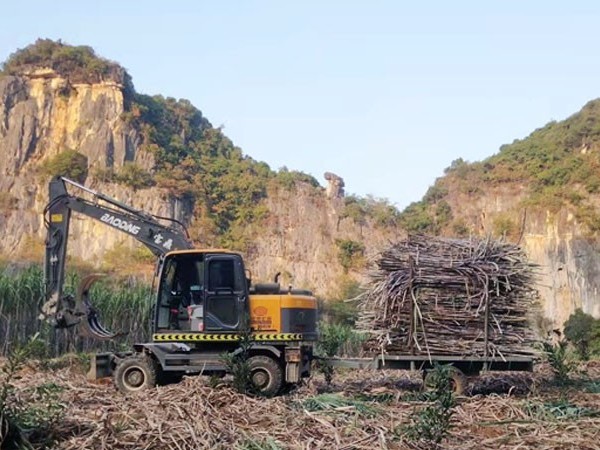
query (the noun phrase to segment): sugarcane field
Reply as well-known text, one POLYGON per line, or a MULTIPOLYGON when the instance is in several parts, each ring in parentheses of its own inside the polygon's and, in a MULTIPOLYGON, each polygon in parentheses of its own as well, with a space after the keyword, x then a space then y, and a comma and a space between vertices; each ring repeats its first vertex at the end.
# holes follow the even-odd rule
MULTIPOLYGON (((317 375, 295 391, 271 399, 240 394, 225 379, 214 382, 203 377, 185 377, 181 383, 162 387, 133 396, 118 395, 111 384, 94 384, 87 382, 79 360, 66 358, 55 362, 61 369, 40 368, 35 362, 22 369, 12 394, 31 408, 30 424, 41 427, 41 436, 29 435, 30 442, 52 441, 51 449, 197 449, 202 448, 233 449, 387 449, 437 448, 435 443, 407 439, 407 433, 420 422, 421 413, 434 406, 422 392, 420 378, 409 372, 340 371, 328 387, 321 375, 317 375)), ((467 393, 453 399, 449 421, 449 430, 437 447, 447 449, 576 449, 597 449, 600 424, 600 363, 590 362, 575 367, 566 385, 556 384, 549 366, 541 364, 532 375, 490 373, 475 382, 467 393)), ((432 431, 439 425, 431 422, 432 431)))
MULTIPOLYGON (((532 322, 538 300, 535 287, 537 265, 531 264, 518 246, 489 238, 449 239, 415 234, 388 246, 371 261, 369 275, 359 296, 346 302, 357 306, 356 330, 323 319, 310 376, 272 395, 257 390, 242 354, 221 373, 188 373, 174 380, 168 379, 151 388, 121 392, 111 378, 90 378, 90 350, 53 356, 40 330, 16 349, 4 349, 8 356, 3 359, 1 386, 3 448, 112 449, 194 449, 203 448, 274 449, 471 448, 600 449, 600 360, 580 357, 556 330, 541 337, 532 322)), ((6 271, 0 281, 5 296, 10 291, 35 296, 42 288, 41 275, 33 271, 12 279, 20 282, 11 285, 6 271)), ((65 339, 81 349, 92 344, 68 329, 52 344, 68 349, 65 339)), ((129 323, 134 336, 144 324, 126 317, 124 309, 109 324, 129 323)), ((3 306, 3 314, 19 314, 19 310, 12 311, 3 306)), ((96 290, 98 298, 111 296, 96 290)), ((6 336, 16 331, 5 327, 6 336)), ((124 295, 134 296, 137 287, 124 295)), ((132 314, 147 314, 141 308, 132 314)), ((100 304, 107 314, 108 304, 100 304)))

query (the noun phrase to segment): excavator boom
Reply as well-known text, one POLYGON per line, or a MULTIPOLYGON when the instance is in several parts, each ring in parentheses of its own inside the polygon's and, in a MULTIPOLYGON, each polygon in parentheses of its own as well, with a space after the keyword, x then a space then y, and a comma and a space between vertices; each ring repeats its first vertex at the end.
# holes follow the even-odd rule
POLYGON ((47 229, 45 259, 45 303, 42 308, 42 317, 59 329, 81 324, 88 327, 84 331, 100 339, 107 339, 115 336, 109 332, 99 323, 97 311, 93 307, 89 299, 89 290, 92 284, 98 277, 94 276, 84 279, 75 298, 63 295, 67 243, 69 236, 69 229, 72 211, 84 215, 121 231, 135 238, 151 250, 157 257, 161 258, 170 251, 194 248, 183 224, 173 219, 152 215, 131 207, 108 196, 63 177, 55 177, 49 184, 49 202, 44 211, 44 222, 47 229), (67 185, 79 190, 80 194, 91 197, 87 198, 69 193, 67 185), (168 221, 173 225, 165 225, 164 221, 168 221))

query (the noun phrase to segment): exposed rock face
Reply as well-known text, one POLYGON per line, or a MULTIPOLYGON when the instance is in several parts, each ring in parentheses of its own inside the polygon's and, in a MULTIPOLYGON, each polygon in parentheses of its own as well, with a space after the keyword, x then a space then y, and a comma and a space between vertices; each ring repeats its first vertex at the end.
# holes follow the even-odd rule
MULTIPOLYGON (((282 273, 280 281, 283 286, 303 287, 313 289, 320 295, 332 294, 344 274, 343 268, 338 262, 338 249, 334 242, 336 238, 353 240, 365 244, 367 258, 383 248, 392 240, 399 237, 394 231, 377 229, 371 223, 361 227, 348 218, 339 220, 341 210, 340 203, 324 197, 315 197, 311 186, 299 186, 295 192, 286 191, 270 192, 268 199, 268 205, 270 212, 268 227, 256 243, 248 259, 254 278, 261 280, 271 280, 278 271, 282 273)), ((359 277, 363 274, 359 272, 352 275, 359 277)))
MULTIPOLYGON (((104 183, 93 175, 96 168, 120 168, 125 162, 132 161, 149 171, 153 170, 154 160, 151 154, 140 149, 141 135, 122 118, 126 112, 123 86, 114 81, 86 84, 73 84, 50 70, 37 70, 27 75, 0 77, 0 192, 11 197, 12 207, 8 208, 0 202, 0 226, 4 233, 0 240, 0 254, 12 254, 27 251, 35 243, 39 246, 44 237, 42 212, 47 202, 47 177, 42 176, 39 169, 50 158, 67 149, 75 150, 88 157, 89 173, 85 185, 135 207, 157 215, 172 217, 189 224, 194 211, 192 205, 172 197, 165 190, 154 188, 135 191, 127 186, 104 183)), ((267 203, 270 213, 266 224, 256 225, 258 236, 247 255, 247 264, 257 281, 270 280, 277 271, 282 271, 282 283, 314 289, 320 296, 334 292, 345 274, 338 260, 335 238, 364 241, 368 253, 391 237, 367 224, 357 225, 350 219, 341 219, 344 180, 333 174, 328 174, 329 185, 327 197, 322 190, 300 183, 293 192, 284 190, 270 192, 267 203)), ((131 238, 97 221, 73 215, 68 253, 93 263, 99 263, 105 253, 116 245, 123 244, 133 247, 140 245, 131 238)))
POLYGON ((328 198, 344 198, 344 186, 345 188, 344 180, 340 177, 330 172, 325 172, 324 177, 328 182, 326 189, 326 194, 328 198))
MULTIPOLYGON (((0 76, 0 254, 11 255, 28 250, 44 238, 42 212, 47 200, 47 177, 40 175, 40 169, 48 159, 67 149, 76 150, 87 157, 90 170, 86 185, 140 209, 159 215, 169 216, 188 223, 194 212, 193 205, 174 198, 164 190, 155 188, 135 191, 122 185, 107 184, 94 177, 94 168, 119 168, 129 160, 151 172, 154 166, 153 154, 141 150, 142 137, 123 117, 126 111, 123 87, 115 81, 73 84, 49 70, 38 71, 25 76, 0 76)), ((246 260, 255 280, 270 280, 276 272, 282 272, 282 283, 314 289, 320 296, 332 293, 345 274, 338 260, 337 239, 351 239, 365 244, 367 256, 397 237, 392 230, 381 230, 369 223, 357 225, 349 218, 343 218, 344 179, 327 172, 328 186, 325 193, 300 183, 294 192, 283 190, 270 192, 267 203, 270 213, 266 222, 256 226, 258 238, 253 241, 246 260)), ((498 214, 510 214, 523 225, 521 240, 532 260, 540 265, 540 287, 545 315, 559 327, 577 307, 600 318, 600 244, 585 237, 585 232, 567 209, 555 215, 514 210, 524 194, 525 186, 505 185, 487 189, 483 195, 469 195, 451 190, 446 198, 455 216, 464 218, 472 233, 490 233, 498 214)), ((98 222, 76 217, 72 225, 69 253, 92 262, 99 262, 106 251, 121 243, 134 247, 138 244, 130 238, 98 222)))
POLYGON ((600 319, 600 245, 592 239, 586 237, 585 231, 568 210, 564 209, 557 213, 528 211, 515 209, 525 194, 525 186, 505 185, 487 189, 484 195, 470 196, 456 192, 450 192, 446 199, 451 204, 452 210, 465 219, 472 232, 487 234, 493 230, 494 219, 503 214, 509 214, 520 226, 519 238, 531 261, 539 265, 539 282, 538 289, 541 296, 543 315, 559 328, 577 308, 600 319))
MULTIPOLYGON (((0 252, 10 254, 31 245, 32 237, 38 241, 43 238, 42 212, 47 200, 47 179, 39 174, 46 160, 67 149, 75 150, 87 156, 90 173, 96 168, 121 167, 126 161, 131 161, 149 170, 155 165, 152 155, 138 150, 141 140, 139 133, 121 118, 125 110, 122 86, 112 81, 94 84, 72 84, 48 70, 37 71, 27 76, 0 76, 0 192, 15 204, 16 208, 0 210, 0 223, 3 233, 0 243, 0 252)), ((86 184, 134 206, 156 214, 172 216, 182 219, 190 213, 190 205, 182 208, 162 190, 154 189, 135 192, 131 189, 103 184, 90 175, 86 184)), ((92 221, 75 219, 69 244, 71 253, 92 260, 127 237, 92 221)))

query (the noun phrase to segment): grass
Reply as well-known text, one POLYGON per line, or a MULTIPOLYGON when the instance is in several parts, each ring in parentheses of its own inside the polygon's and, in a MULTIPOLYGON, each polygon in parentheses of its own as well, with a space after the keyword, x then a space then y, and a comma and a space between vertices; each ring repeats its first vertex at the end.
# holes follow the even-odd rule
POLYGON ((367 417, 373 417, 379 413, 379 409, 365 401, 355 398, 349 398, 339 394, 333 393, 326 393, 305 399, 301 403, 301 405, 306 411, 313 412, 319 411, 324 412, 355 412, 360 415, 363 415, 367 417))
MULTIPOLYGON (((110 342, 100 343, 88 338, 79 337, 75 330, 55 330, 37 317, 44 300, 44 280, 42 268, 34 265, 23 268, 5 267, 0 269, 0 354, 5 355, 13 348, 27 342, 30 336, 38 332, 43 345, 36 353, 37 357, 57 356, 66 352, 79 352, 101 350, 118 350, 123 342, 110 342)), ((90 294, 94 307, 99 311, 102 322, 107 329, 126 334, 125 341, 140 341, 147 340, 149 336, 150 299, 151 295, 149 286, 141 284, 132 279, 117 282, 105 279, 94 285, 90 294)), ((78 275, 71 273, 66 277, 64 293, 74 295, 81 279, 78 275)))
POLYGON ((537 401, 533 401, 527 402, 524 406, 524 410, 532 419, 546 421, 555 421, 576 420, 583 417, 600 417, 600 410, 592 408, 577 405, 570 402, 564 397, 558 400, 545 402, 537 401))

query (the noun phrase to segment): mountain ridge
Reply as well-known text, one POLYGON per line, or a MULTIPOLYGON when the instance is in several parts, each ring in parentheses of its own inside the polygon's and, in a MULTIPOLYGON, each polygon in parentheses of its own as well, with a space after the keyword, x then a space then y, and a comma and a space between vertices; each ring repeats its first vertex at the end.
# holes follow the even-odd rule
MULTIPOLYGON (((365 262, 390 242, 413 232, 452 236, 487 235, 520 243, 540 269, 540 288, 544 317, 549 326, 560 326, 576 308, 600 318, 600 241, 600 100, 593 100, 564 121, 548 123, 526 137, 501 147, 499 152, 479 162, 469 163, 458 157, 421 199, 400 212, 385 200, 344 194, 343 178, 327 173, 327 190, 311 175, 285 169, 277 171, 247 155, 188 101, 136 93, 130 76, 106 59, 97 63, 91 47, 74 47, 58 42, 42 40, 10 56, 0 76, 0 148, 6 153, 0 162, 0 222, 6 231, 0 242, 0 252, 7 254, 43 252, 41 213, 45 198, 45 180, 57 172, 78 177, 90 186, 139 208, 186 222, 198 246, 221 246, 244 252, 257 280, 270 280, 275 272, 282 272, 284 283, 313 289, 322 297, 341 299, 349 286, 354 291, 365 276, 365 262), (84 69, 91 64, 94 69, 88 79, 84 69)), ((92 221, 79 220, 74 224, 71 255, 96 260, 111 254, 116 262, 134 258, 136 244, 92 221)))
MULTIPOLYGON (((115 63, 99 60, 91 48, 69 46, 61 42, 41 40, 9 57, 0 76, 0 146, 6 155, 0 162, 1 181, 0 218, 8 231, 0 242, 0 252, 21 253, 35 241, 40 248, 43 237, 41 218, 45 197, 45 183, 53 174, 65 175, 138 208, 160 215, 173 217, 187 224, 193 239, 199 246, 210 247, 220 246, 244 252, 260 269, 256 271, 262 279, 270 279, 276 271, 288 274, 286 281, 312 288, 324 296, 334 291, 349 278, 358 279, 363 256, 375 250, 373 244, 395 233, 392 226, 398 213, 387 201, 343 196, 343 180, 333 174, 328 175, 329 189, 324 189, 312 176, 285 168, 277 171, 245 154, 218 128, 214 128, 201 112, 188 101, 136 93, 128 74, 115 63), (346 214, 346 201, 362 204, 359 216, 346 214), (308 231, 302 239, 280 239, 295 229, 308 231), (363 247, 351 247, 350 256, 342 243, 363 241, 363 247), (302 266, 309 263, 320 268, 319 272, 302 266), (295 211, 288 208, 283 202, 295 204, 295 211), (94 69, 91 75, 85 76, 90 64, 94 69), (273 196, 286 200, 272 201, 273 196)), ((134 248, 134 244, 91 221, 81 220, 75 222, 70 242, 72 255, 98 258, 115 247, 134 248)))

